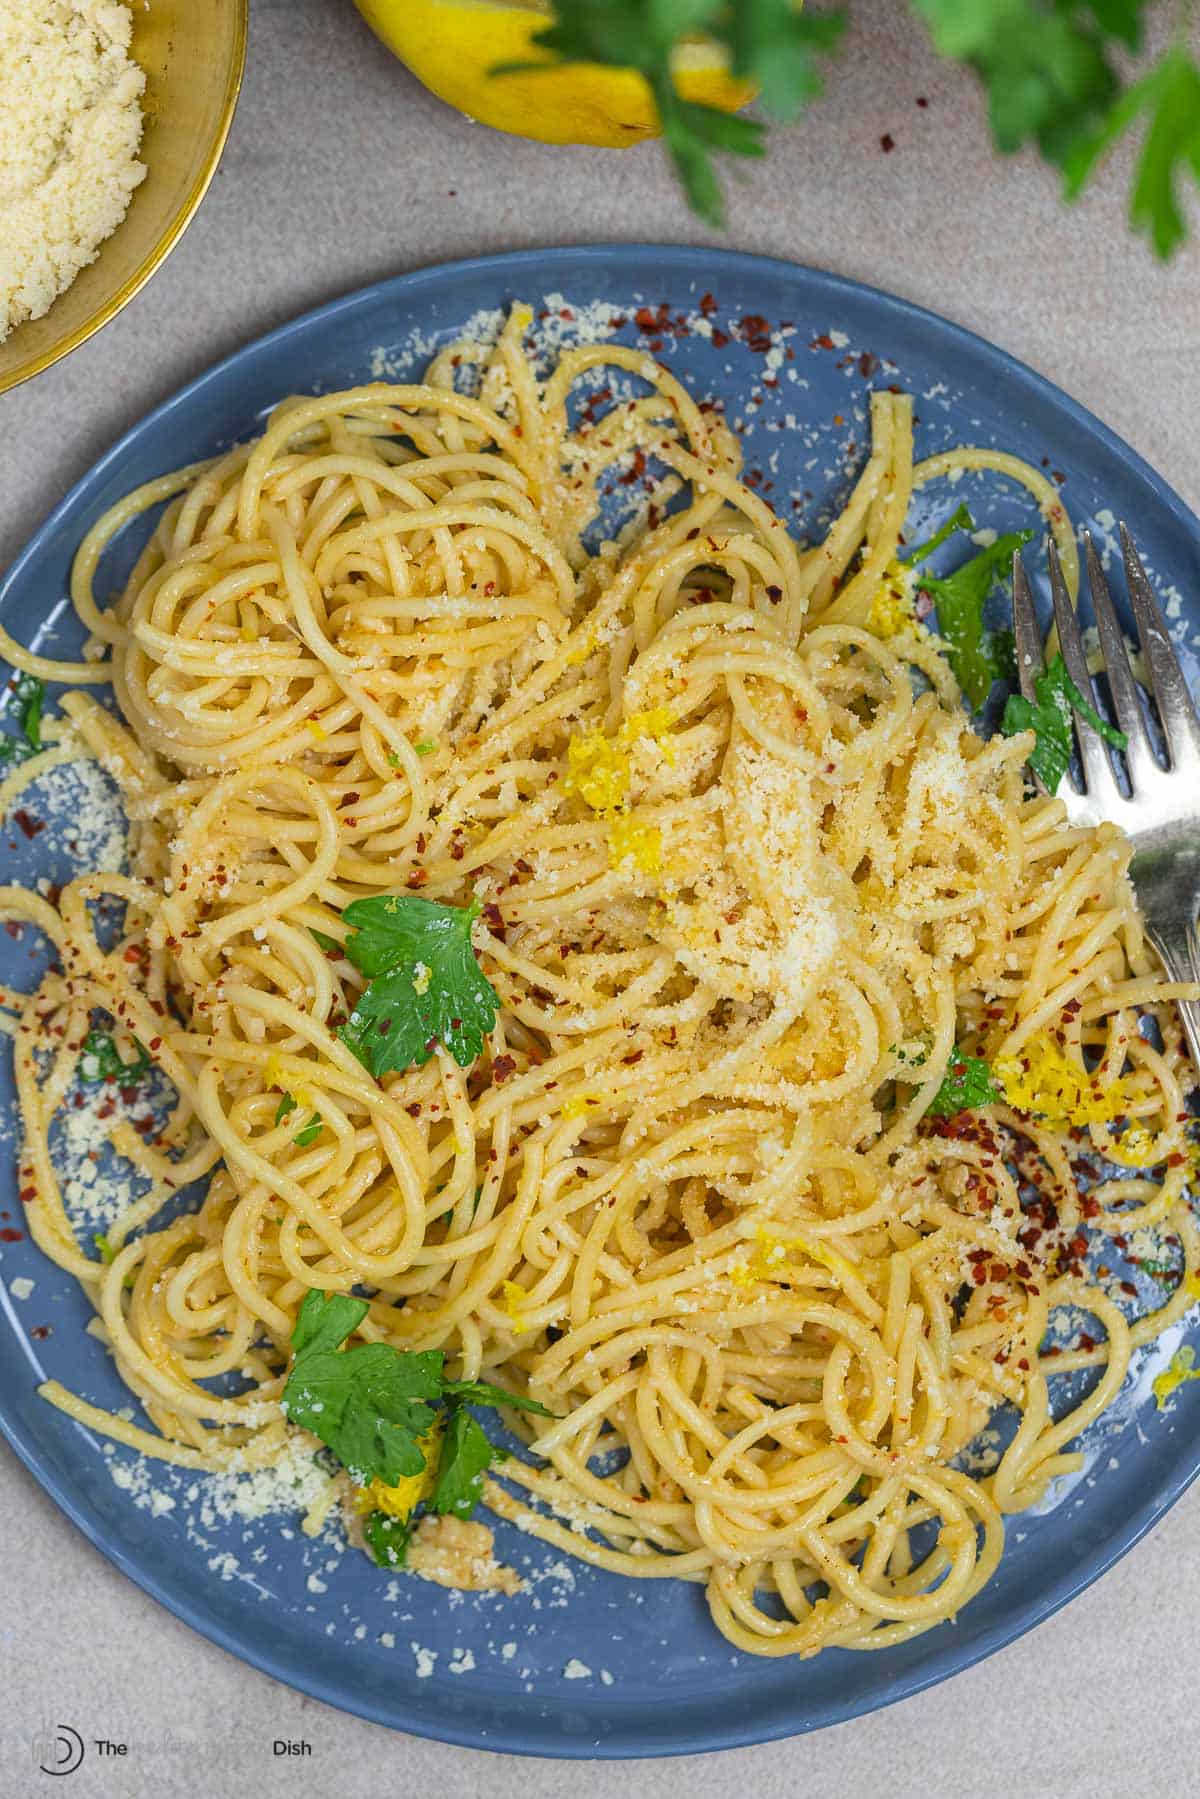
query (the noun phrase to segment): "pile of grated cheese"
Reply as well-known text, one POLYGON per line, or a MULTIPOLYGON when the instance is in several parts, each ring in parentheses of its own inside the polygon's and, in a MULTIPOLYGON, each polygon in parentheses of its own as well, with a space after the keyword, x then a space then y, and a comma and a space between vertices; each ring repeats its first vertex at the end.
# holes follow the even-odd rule
POLYGON ((137 158, 142 129, 141 97, 146 77, 128 55, 133 25, 125 0, 0 0, 0 342, 23 320, 41 317, 88 263, 124 218, 132 193, 147 171, 137 158))

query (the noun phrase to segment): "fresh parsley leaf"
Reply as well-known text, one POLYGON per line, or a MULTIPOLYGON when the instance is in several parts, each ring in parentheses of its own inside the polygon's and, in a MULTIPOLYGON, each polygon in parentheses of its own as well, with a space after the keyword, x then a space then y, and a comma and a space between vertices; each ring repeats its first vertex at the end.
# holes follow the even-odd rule
POLYGON ((13 711, 20 733, 19 737, 6 736, 0 739, 0 762, 21 762, 42 749, 41 726, 45 700, 45 685, 42 680, 23 671, 18 671, 9 685, 15 701, 13 711))
POLYGON ((122 1087, 133 1086, 140 1082, 152 1065, 152 1057, 142 1044, 134 1038, 137 1054, 130 1063, 123 1060, 112 1035, 106 1032, 90 1029, 84 1042, 80 1056, 79 1077, 82 1082, 92 1084, 111 1079, 122 1087))
POLYGON ((822 90, 814 56, 832 52, 838 45, 848 22, 845 12, 817 12, 806 6, 802 12, 777 0, 738 0, 738 4, 728 9, 726 31, 732 54, 733 72, 756 82, 762 102, 769 115, 782 122, 792 122, 822 90))
POLYGON ((950 518, 927 540, 898 559, 903 565, 912 567, 926 559, 959 530, 974 531, 975 523, 967 505, 960 504, 950 518))
POLYGON ((947 657, 971 709, 977 711, 985 703, 994 681, 1009 672, 1012 660, 1011 633, 1002 637, 983 628, 984 603, 1005 572, 1011 570, 1013 554, 1034 536, 1031 530, 1003 534, 966 564, 945 577, 921 576, 919 584, 935 598, 939 630, 947 645, 947 657))
POLYGON ((444 1384, 443 1391, 447 1397, 468 1403, 490 1407, 509 1406, 545 1417, 556 1416, 539 1402, 525 1396, 514 1394, 484 1381, 449 1381, 444 1384))
POLYGON ((321 1116, 319 1112, 313 1114, 311 1122, 296 1133, 294 1140, 295 1144, 300 1147, 308 1147, 320 1136, 323 1126, 321 1116))
POLYGON ((1027 764, 1050 794, 1055 794, 1069 765, 1072 751, 1072 708, 1076 711, 1109 743, 1120 749, 1128 747, 1126 735, 1103 720, 1088 703, 1068 675, 1062 657, 1058 654, 1035 680, 1035 699, 1032 703, 1020 694, 1009 695, 1001 721, 1001 730, 1007 737, 1032 729, 1037 739, 1027 764))
POLYGON ((441 1394, 443 1357, 440 1351, 402 1352, 380 1343, 340 1347, 370 1309, 365 1302, 312 1290, 305 1296, 292 1337, 295 1359, 283 1392, 282 1405, 290 1421, 312 1432, 328 1446, 361 1485, 377 1477, 389 1486, 425 1469, 425 1457, 417 1441, 435 1420, 429 1404, 441 1394))
POLYGON ((1130 210, 1132 227, 1150 237, 1158 256, 1165 259, 1185 240, 1187 229, 1178 198, 1177 180, 1190 174, 1200 183, 1200 66, 1184 45, 1177 43, 1149 73, 1118 98, 1099 128, 1076 144, 1064 162, 1066 197, 1075 199, 1106 152, 1143 114, 1147 122, 1146 135, 1137 164, 1130 210))
POLYGON ((938 53, 969 64, 977 74, 987 98, 993 136, 999 149, 1008 154, 1035 139, 1045 156, 1057 162, 1104 117, 1119 84, 1106 50, 1107 23, 1095 16, 1103 10, 1128 5, 1128 0, 1108 0, 1090 9, 1074 0, 919 0, 911 4, 928 25, 938 53))
POLYGON ((433 739, 428 739, 414 744, 415 753, 420 757, 426 757, 436 753, 438 746, 437 741, 433 739))
POLYGON ((950 1116, 967 1109, 973 1109, 993 1103, 1002 1097, 994 1083, 987 1062, 980 1058, 965 1056, 956 1049, 951 1053, 945 1076, 928 1108, 928 1114, 936 1116, 950 1116))
MULTIPOLYGON (((663 138, 694 211, 716 226, 725 218, 720 186, 712 159, 714 151, 756 157, 764 153, 762 125, 680 97, 670 68, 672 53, 682 38, 701 32, 728 52, 733 73, 757 85, 767 110, 779 119, 794 119, 820 88, 815 58, 835 47, 845 24, 844 15, 796 8, 790 0, 741 0, 733 7, 720 0, 555 0, 552 20, 532 41, 557 62, 587 62, 637 70, 649 84, 659 115, 663 138)), ((493 76, 547 65, 529 62, 496 67, 493 76)))
POLYGON ((401 1519, 382 1511, 374 1511, 363 1520, 363 1533, 373 1559, 379 1567, 396 1568, 404 1566, 414 1525, 414 1518, 401 1519))
POLYGON ((370 979, 339 1035, 375 1077, 427 1062, 440 1040, 461 1067, 467 1067, 481 1054, 485 1035, 494 1028, 500 999, 481 971, 472 946, 471 928, 481 909, 477 901, 466 908, 432 902, 416 896, 396 895, 357 900, 345 909, 342 919, 353 928, 345 946, 349 959, 370 979))
MULTIPOLYGON (((1186 234, 1177 183, 1191 172, 1200 180, 1200 65, 1185 43, 1186 23, 1170 48, 1126 89, 1118 63, 1140 50, 1151 0, 910 0, 940 54, 972 68, 985 94, 993 140, 1007 154, 1035 141, 1046 159, 1064 171, 1066 197, 1073 199, 1106 149, 1141 117, 1146 130, 1130 207, 1134 227, 1149 234, 1160 256, 1170 255, 1186 234)), ((682 39, 699 33, 727 53, 733 74, 757 86, 764 109, 773 119, 793 120, 820 89, 818 59, 836 49, 842 36, 845 15, 792 0, 555 0, 552 17, 533 39, 542 60, 497 66, 493 76, 577 61, 629 69, 642 74, 655 97, 665 142, 694 209, 713 225, 722 222, 724 210, 713 152, 762 155, 762 133, 753 121, 740 120, 727 133, 717 110, 685 101, 677 94, 671 70, 672 53, 682 39)))
POLYGON ((438 1513, 449 1513, 464 1519, 471 1516, 481 1497, 483 1472, 491 1465, 494 1457, 493 1446, 472 1413, 464 1405, 451 1408, 442 1446, 437 1483, 430 1501, 431 1510, 438 1513))
POLYGON ((369 1311, 368 1302, 348 1295, 329 1293, 314 1289, 307 1293, 298 1313, 291 1340, 296 1357, 311 1350, 335 1350, 350 1336, 369 1311))
POLYGON ((275 1126, 281 1124, 288 1115, 297 1108, 298 1103, 290 1092, 284 1092, 278 1104, 274 1119, 275 1126))
POLYGON ((341 946, 337 939, 313 927, 309 927, 310 933, 319 947, 327 954, 341 951, 341 946))

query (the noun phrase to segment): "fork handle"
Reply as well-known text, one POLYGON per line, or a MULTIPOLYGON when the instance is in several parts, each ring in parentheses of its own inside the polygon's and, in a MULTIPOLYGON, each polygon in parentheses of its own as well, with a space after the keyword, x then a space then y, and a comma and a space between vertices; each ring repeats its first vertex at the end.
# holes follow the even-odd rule
MULTIPOLYGON (((1200 950, 1195 929, 1184 913, 1180 912, 1166 925, 1147 926, 1147 937, 1159 956, 1169 981, 1193 983, 1200 982, 1200 950)), ((1200 1001, 1176 1001, 1177 1007, 1197 1077, 1200 1082, 1200 1001)))

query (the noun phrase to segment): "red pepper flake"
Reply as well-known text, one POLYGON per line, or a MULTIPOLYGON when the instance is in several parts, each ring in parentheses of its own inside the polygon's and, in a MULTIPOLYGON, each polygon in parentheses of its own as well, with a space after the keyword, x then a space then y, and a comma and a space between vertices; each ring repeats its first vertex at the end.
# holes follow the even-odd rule
POLYGON ((647 463, 644 451, 639 447, 634 450, 632 465, 628 472, 619 477, 620 485, 631 486, 644 475, 647 463))
POLYGON ((493 1060, 491 1069, 493 1081, 498 1085, 504 1083, 516 1070, 516 1060, 511 1055, 503 1054, 493 1060))
POLYGON ((717 301, 711 293, 705 293, 701 298, 698 304, 700 313, 706 317, 710 317, 718 311, 717 301))
POLYGON ((51 1327, 47 1325, 40 1325, 34 1327, 30 1330, 29 1335, 36 1340, 43 1341, 47 1339, 51 1334, 51 1327))
POLYGON ((407 877, 406 886, 410 890, 419 888, 428 883, 428 873, 422 869, 416 869, 407 877))
POLYGON ((9 1243, 15 1243, 24 1240, 24 1233, 20 1230, 13 1227, 2 1227, 0 1231, 0 1242, 9 1243))
POLYGON ((713 328, 711 340, 715 348, 725 348, 730 342, 729 334, 719 328, 713 328))
POLYGON ((881 150, 885 153, 890 153, 895 147, 895 141, 890 133, 885 133, 879 138, 881 150))
POLYGON ((16 821, 26 838, 32 840, 46 828, 44 821, 36 819, 24 807, 15 811, 14 816, 16 821))
POLYGON ((753 353, 765 354, 771 347, 771 332, 768 320, 761 315, 746 315, 740 322, 742 336, 748 347, 753 353))

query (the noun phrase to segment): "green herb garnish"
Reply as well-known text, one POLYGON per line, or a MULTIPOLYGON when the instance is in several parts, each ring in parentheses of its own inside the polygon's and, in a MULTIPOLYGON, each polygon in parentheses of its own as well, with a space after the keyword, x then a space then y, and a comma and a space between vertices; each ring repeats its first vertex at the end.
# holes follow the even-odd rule
POLYGON ((951 1116, 964 1110, 979 1108, 1000 1100, 1002 1096, 994 1083, 986 1060, 964 1055, 956 1049, 951 1054, 945 1076, 928 1108, 928 1115, 951 1116))
MULTIPOLYGON (((1152 63, 1123 72, 1142 49, 1144 22, 1167 11, 1148 0, 909 0, 940 56, 969 66, 983 90, 993 142, 1006 154, 1032 143, 1063 175, 1065 197, 1074 200, 1114 142, 1140 123, 1145 128, 1131 195, 1131 224, 1150 238, 1159 256, 1168 257, 1188 234, 1177 187, 1181 181, 1200 180, 1200 63, 1189 40, 1190 8, 1176 6, 1174 38, 1152 63)), ((681 100, 673 83, 672 54, 684 39, 699 33, 726 53, 732 73, 757 85, 764 110, 775 120, 794 120, 821 89, 817 60, 837 48, 846 15, 784 0, 554 0, 553 16, 532 40, 554 62, 590 62, 636 70, 648 83, 660 116, 664 141, 694 210, 713 224, 722 223, 724 208, 713 154, 763 155, 763 129, 756 121, 681 100)), ((549 62, 501 65, 493 74, 550 66, 549 62)))
POLYGON ((126 1062, 122 1058, 111 1033, 90 1029, 80 1053, 79 1076, 82 1082, 92 1084, 111 1079, 122 1087, 133 1086, 140 1082, 153 1064, 153 1059, 138 1039, 134 1039, 137 1054, 132 1061, 126 1062))
POLYGON ((337 939, 313 927, 309 927, 310 933, 321 950, 327 954, 341 952, 341 946, 337 939))
POLYGON ((398 1568, 404 1565, 414 1525, 414 1518, 402 1519, 382 1511, 374 1511, 363 1520, 363 1533, 373 1559, 379 1567, 398 1568))
POLYGON ((1013 554, 1034 536, 1030 530, 1004 534, 959 569, 944 577, 921 575, 918 583, 936 602, 939 631, 946 644, 946 655, 971 709, 977 712, 986 700, 995 680, 1016 675, 1012 633, 986 631, 982 617, 986 600, 1005 574, 1011 572, 1013 554))
POLYGON ((392 895, 355 901, 343 911, 343 919, 353 930, 345 945, 347 957, 370 979, 339 1035, 375 1077, 427 1062, 439 1042, 445 1045, 461 1068, 467 1067, 481 1054, 485 1035, 495 1027, 499 997, 480 969, 471 941, 471 928, 481 909, 477 901, 466 908, 442 904, 414 896, 392 895))
MULTIPOLYGON (((390 1487, 425 1470, 427 1457, 420 1441, 435 1423, 434 1404, 444 1407, 446 1429, 434 1440, 438 1461, 430 1508, 468 1518, 479 1500, 484 1469, 505 1453, 492 1445, 467 1405, 511 1406, 547 1417, 553 1416, 541 1403, 480 1381, 446 1381, 442 1351, 401 1351, 379 1343, 341 1347, 369 1312, 368 1302, 313 1290, 305 1296, 293 1333, 294 1362, 283 1392, 282 1406, 290 1422, 310 1431, 329 1447, 357 1482, 365 1486, 375 1479, 390 1487)), ((376 1560, 383 1565, 400 1566, 412 1524, 375 1511, 363 1527, 376 1560)))
POLYGON ((22 671, 15 674, 10 685, 15 702, 13 713, 21 736, 0 736, 0 763, 12 763, 24 761, 42 749, 41 724, 45 700, 45 683, 40 679, 22 671))
POLYGON ((1037 740, 1027 764, 1051 795, 1056 792, 1070 763, 1072 750, 1072 708, 1076 711, 1109 743, 1122 750, 1127 747, 1127 736, 1103 720, 1084 698, 1067 673, 1062 657, 1058 654, 1035 680, 1035 698, 1033 702, 1015 693, 1008 698, 1001 722, 1001 732, 1009 736, 1033 729, 1037 740))
POLYGON ((926 559, 959 530, 975 531, 975 522, 967 506, 962 503, 944 524, 927 540, 898 559, 903 565, 911 567, 926 559))
POLYGON ((296 1356, 283 1393, 283 1407, 290 1421, 308 1430, 328 1446, 356 1480, 364 1484, 377 1478, 389 1486, 423 1470, 426 1461, 417 1441, 433 1424, 434 1414, 428 1403, 442 1394, 442 1352, 401 1352, 379 1343, 341 1347, 370 1310, 366 1301, 312 1290, 304 1298, 291 1339, 296 1356))
POLYGON ((417 755, 422 758, 435 754, 438 748, 438 742, 432 738, 417 743, 413 746, 417 755))
POLYGON ((478 1421, 465 1406, 452 1407, 442 1444, 437 1481, 430 1502, 432 1511, 465 1519, 472 1515, 481 1497, 483 1473, 493 1462, 494 1448, 478 1421))
MULTIPOLYGON (((308 1147, 318 1138, 323 1127, 320 1113, 315 1111, 310 1122, 295 1134, 293 1141, 300 1147, 308 1147)), ((277 1127, 293 1112, 298 1108, 298 1102, 291 1093, 285 1091, 282 1095, 276 1110, 274 1122, 277 1127)))

